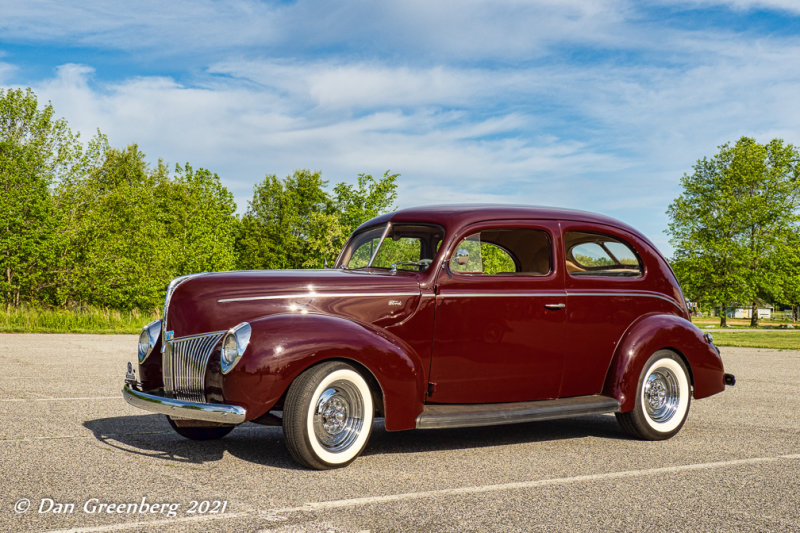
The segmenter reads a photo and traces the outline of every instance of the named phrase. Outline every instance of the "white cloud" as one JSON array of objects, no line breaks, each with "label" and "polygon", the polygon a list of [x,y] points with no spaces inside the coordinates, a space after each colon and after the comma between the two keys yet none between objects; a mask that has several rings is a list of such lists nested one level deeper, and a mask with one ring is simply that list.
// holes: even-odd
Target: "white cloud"
[{"label": "white cloud", "polygon": [[[61,66],[54,77],[39,84],[36,91],[87,136],[98,126],[118,147],[135,141],[151,158],[162,157],[172,164],[187,161],[220,173],[243,209],[255,183],[267,173],[287,174],[296,168],[319,169],[328,180],[351,180],[359,171],[380,175],[386,169],[402,173],[399,205],[452,201],[503,201],[570,206],[626,217],[666,250],[664,209],[677,193],[677,180],[700,157],[715,153],[717,145],[746,134],[765,140],[778,133],[795,143],[800,110],[794,103],[800,84],[800,45],[790,39],[742,43],[722,34],[702,40],[695,34],[676,33],[670,43],[677,57],[697,59],[655,66],[603,65],[547,65],[513,69],[395,66],[371,62],[231,61],[213,66],[210,76],[190,86],[165,77],[139,77],[110,83],[99,81],[91,68],[72,64]],[[547,112],[552,106],[562,109],[558,116]]]},{"label": "white cloud", "polygon": [[[351,117],[349,109],[297,113],[293,95],[276,96],[272,91],[234,83],[203,88],[187,87],[167,78],[136,78],[112,84],[92,82],[93,70],[85,66],[71,64],[60,67],[54,78],[45,81],[35,88],[43,100],[52,100],[57,112],[65,116],[72,127],[90,136],[98,126],[117,147],[136,142],[151,158],[162,157],[172,163],[187,161],[220,173],[244,207],[254,184],[267,173],[287,174],[296,168],[320,169],[332,180],[352,179],[360,171],[382,174],[386,168],[403,173],[402,181],[409,190],[418,190],[439,181],[459,195],[486,199],[514,197],[513,193],[501,190],[504,180],[551,183],[545,176],[555,174],[576,174],[601,169],[617,170],[625,165],[612,156],[597,153],[578,142],[561,142],[552,136],[527,139],[512,134],[531,118],[513,113],[474,121],[460,113],[428,107],[410,111],[377,110]],[[400,198],[403,205],[415,204],[415,198]],[[500,180],[497,194],[492,192],[494,180]]]},{"label": "white cloud", "polygon": [[51,0],[31,0],[21,3],[4,0],[0,31],[6,38],[27,42],[58,42],[69,45],[96,46],[129,51],[147,50],[151,53],[172,54],[201,52],[211,54],[251,47],[261,47],[265,51],[349,49],[360,55],[373,56],[402,51],[437,60],[447,57],[469,59],[541,56],[551,44],[560,42],[610,44],[619,41],[630,0],[600,0],[589,2],[578,0],[448,0],[437,2],[414,0],[375,2],[368,0],[343,0],[335,3],[318,0],[305,0],[279,5],[250,0],[215,2],[211,0],[177,0],[165,3],[158,0],[111,4],[101,1],[74,3]]},{"label": "white cloud", "polygon": [[219,62],[208,69],[211,74],[221,74],[253,82],[277,94],[285,94],[298,103],[305,102],[317,107],[336,110],[349,109],[366,109],[382,107],[410,107],[435,105],[451,107],[470,106],[476,101],[509,90],[525,81],[529,81],[530,74],[523,71],[450,67],[443,66],[425,67],[393,66],[376,62],[346,62],[326,61],[294,62],[254,61]]},{"label": "white cloud", "polygon": [[781,11],[800,14],[800,4],[795,0],[678,0],[666,1],[662,0],[657,3],[672,5],[695,7],[725,7],[739,11],[745,11],[761,9]]},{"label": "white cloud", "polygon": [[10,81],[18,70],[13,64],[7,63],[0,61],[0,85],[5,85],[9,84],[9,79]]},{"label": "white cloud", "polygon": [[628,2],[624,0],[599,0],[592,2],[577,0],[469,0],[446,0],[435,2],[416,0],[385,2],[358,0],[337,3],[333,9],[329,3],[314,0],[304,0],[281,14],[288,26],[305,30],[304,37],[315,43],[323,44],[357,42],[372,44],[379,50],[406,50],[436,60],[446,57],[470,59],[540,56],[552,42],[603,43],[618,39],[620,26],[625,17]]},{"label": "white cloud", "polygon": [[[559,1],[376,2],[355,0],[332,3],[303,0],[279,7],[247,0],[180,2],[74,6],[68,3],[18,2],[4,6],[0,29],[7,39],[50,43],[69,42],[137,51],[147,61],[158,47],[206,67],[176,76],[132,76],[109,81],[99,67],[65,63],[52,77],[35,83],[36,92],[87,137],[99,127],[116,147],[135,142],[153,159],[161,157],[173,164],[186,161],[219,173],[244,209],[253,187],[267,172],[284,176],[297,168],[320,169],[328,180],[352,180],[359,171],[380,175],[387,169],[401,173],[400,206],[447,201],[495,201],[570,206],[618,216],[642,229],[666,250],[664,210],[678,191],[678,179],[699,157],[715,153],[717,145],[748,134],[764,141],[776,135],[798,144],[796,124],[800,123],[800,38],[683,30],[642,20],[640,4],[629,0]],[[780,0],[688,0],[671,5],[792,8]],[[20,74],[9,55],[0,62],[0,84],[10,84]],[[597,55],[590,60],[579,55],[586,45]]]},{"label": "white cloud", "polygon": [[0,20],[0,30],[7,39],[16,39],[23,42],[54,41],[71,45],[100,46],[113,49],[138,50],[145,48],[162,48],[166,51],[204,49],[222,45],[231,46],[269,42],[276,31],[273,27],[275,17],[273,7],[254,0],[234,0],[227,2],[215,2],[211,0],[176,0],[168,2],[157,0],[143,0],[135,2],[106,2],[102,0],[76,3],[51,0],[32,0],[21,2],[3,0],[2,5],[3,16]]}]

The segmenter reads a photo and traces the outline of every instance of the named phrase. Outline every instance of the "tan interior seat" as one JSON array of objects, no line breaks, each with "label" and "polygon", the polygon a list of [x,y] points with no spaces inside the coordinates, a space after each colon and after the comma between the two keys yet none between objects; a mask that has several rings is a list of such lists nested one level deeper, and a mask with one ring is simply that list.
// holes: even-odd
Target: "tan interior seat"
[{"label": "tan interior seat", "polygon": [[585,270],[584,268],[580,267],[576,264],[570,260],[566,260],[566,268],[569,273],[576,272],[584,272]]}]

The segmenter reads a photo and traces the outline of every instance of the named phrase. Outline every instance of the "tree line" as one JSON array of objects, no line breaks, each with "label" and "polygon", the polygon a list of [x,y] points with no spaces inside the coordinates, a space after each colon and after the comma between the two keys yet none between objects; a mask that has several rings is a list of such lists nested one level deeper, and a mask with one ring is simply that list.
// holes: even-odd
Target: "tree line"
[{"label": "tree line", "polygon": [[[282,179],[272,174],[256,185],[246,211],[239,217],[232,193],[223,186],[217,173],[185,163],[171,168],[162,161],[151,167],[135,143],[123,149],[112,147],[100,131],[84,145],[63,119],[57,118],[51,104],[41,105],[32,89],[0,89],[0,297],[7,308],[28,305],[68,308],[98,306],[121,310],[154,308],[160,304],[166,284],[174,277],[194,272],[240,269],[322,267],[325,260],[332,262],[349,234],[364,221],[392,208],[397,195],[397,174],[386,173],[378,179],[362,173],[353,185],[341,182],[330,188],[319,172],[299,170]],[[752,324],[756,326],[759,301],[792,305],[796,316],[800,313],[800,155],[795,147],[777,138],[763,145],[744,136],[735,143],[722,145],[715,156],[698,160],[692,172],[681,177],[682,192],[669,206],[669,233],[675,250],[672,265],[689,299],[720,308],[723,326],[727,308],[746,305],[752,308]]]},{"label": "tree line", "polygon": [[354,185],[341,182],[330,188],[319,172],[299,170],[282,179],[270,174],[254,187],[253,196],[244,215],[238,215],[234,197],[214,172],[185,163],[172,168],[162,161],[151,167],[137,145],[114,149],[100,131],[84,145],[63,119],[57,118],[51,104],[41,105],[32,89],[0,89],[0,297],[7,308],[28,305],[74,309],[93,305],[121,310],[154,308],[163,301],[163,292],[170,279],[187,273],[238,269],[322,267],[326,260],[332,263],[348,235],[362,222],[394,207],[398,175],[387,172],[380,178],[360,173]]},{"label": "tree line", "polygon": [[777,138],[763,145],[748,137],[742,137],[736,143],[720,145],[718,154],[697,161],[693,173],[684,175],[681,180],[682,192],[669,207],[669,231],[675,251],[672,265],[689,299],[720,309],[721,325],[726,326],[726,311],[733,306],[751,308],[751,326],[758,325],[758,306],[766,302],[791,306],[795,320],[800,319],[800,198],[800,155],[795,147]]}]

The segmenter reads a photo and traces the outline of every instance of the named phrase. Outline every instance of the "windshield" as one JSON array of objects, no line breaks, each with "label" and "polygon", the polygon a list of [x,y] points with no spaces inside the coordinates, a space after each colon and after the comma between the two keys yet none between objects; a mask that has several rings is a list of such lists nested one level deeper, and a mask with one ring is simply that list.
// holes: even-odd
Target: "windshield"
[{"label": "windshield", "polygon": [[395,271],[398,270],[420,272],[427,270],[431,264],[444,236],[444,230],[439,226],[429,224],[389,223],[367,228],[351,236],[342,253],[337,267],[348,269],[377,268]]}]

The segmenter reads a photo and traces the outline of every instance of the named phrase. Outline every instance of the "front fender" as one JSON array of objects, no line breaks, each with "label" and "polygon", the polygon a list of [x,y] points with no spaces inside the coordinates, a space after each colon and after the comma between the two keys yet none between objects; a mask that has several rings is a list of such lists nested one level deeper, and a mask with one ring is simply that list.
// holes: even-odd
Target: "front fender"
[{"label": "front fender", "polygon": [[423,361],[405,342],[382,329],[340,317],[320,314],[285,313],[272,315],[249,322],[252,329],[251,340],[239,363],[222,380],[222,390],[225,401],[244,406],[251,420],[263,415],[280,399],[297,376],[310,367],[325,360],[334,359],[355,361],[370,371],[380,387],[383,396],[385,423],[387,430],[413,429],[423,406],[425,377]]},{"label": "front fender", "polygon": [[646,361],[652,354],[661,349],[670,349],[682,356],[689,370],[695,398],[699,399],[721,392],[725,388],[723,364],[720,357],[714,348],[703,336],[703,332],[688,320],[675,315],[653,314],[643,316],[628,329],[620,340],[607,373],[603,394],[616,398],[620,404],[622,413],[634,409],[639,377]]}]

